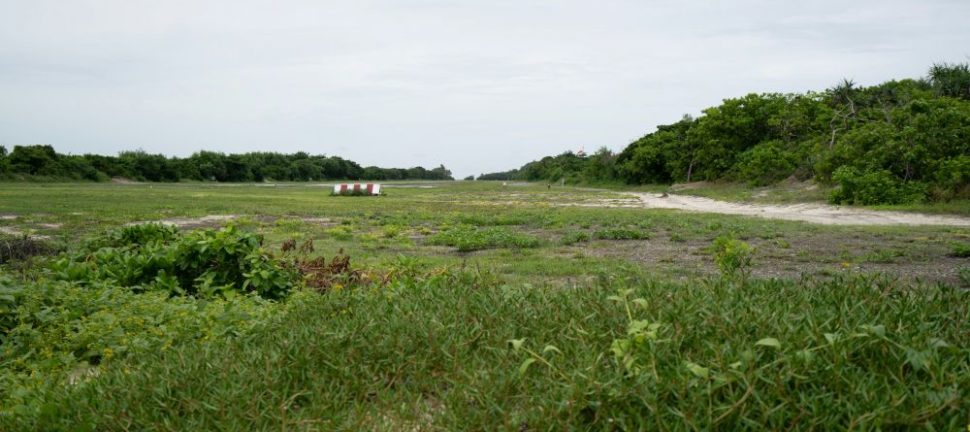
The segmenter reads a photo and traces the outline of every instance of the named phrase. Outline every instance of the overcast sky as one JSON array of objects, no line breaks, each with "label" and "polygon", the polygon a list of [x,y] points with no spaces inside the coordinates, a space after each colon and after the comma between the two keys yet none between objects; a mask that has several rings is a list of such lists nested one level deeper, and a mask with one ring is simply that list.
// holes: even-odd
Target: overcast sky
[{"label": "overcast sky", "polygon": [[865,85],[896,78],[921,77],[934,61],[964,62],[970,59],[970,0],[679,1],[541,0],[166,1],[0,0],[0,145],[51,143],[59,152],[113,154],[130,148],[183,157],[201,149],[229,152],[270,151],[339,155],[366,165],[403,167],[447,165],[458,176],[510,169],[546,155],[605,146],[618,151],[639,136],[725,99],[751,92],[796,92],[829,88],[844,77]]}]

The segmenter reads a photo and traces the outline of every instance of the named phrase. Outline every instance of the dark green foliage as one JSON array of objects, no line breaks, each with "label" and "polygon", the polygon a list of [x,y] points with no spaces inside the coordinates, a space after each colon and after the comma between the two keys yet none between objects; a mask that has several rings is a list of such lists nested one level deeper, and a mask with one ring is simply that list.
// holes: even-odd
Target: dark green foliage
[{"label": "dark green foliage", "polygon": [[872,205],[877,204],[895,204],[917,202],[925,198],[925,186],[917,182],[902,183],[887,170],[861,172],[852,167],[842,166],[833,173],[833,179],[839,186],[832,194],[830,199],[833,203],[840,204]]},{"label": "dark green foliage", "polygon": [[936,174],[936,180],[933,186],[932,192],[935,199],[939,201],[948,201],[951,199],[959,197],[965,198],[970,196],[970,156],[966,155],[961,155],[954,158],[945,160],[941,162]]},{"label": "dark green foliage", "polygon": [[199,230],[183,236],[171,228],[155,224],[148,224],[124,228],[101,241],[95,242],[82,251],[55,261],[50,265],[53,278],[87,286],[106,284],[128,288],[135,292],[161,290],[173,295],[187,295],[208,298],[224,296],[230,293],[254,293],[268,299],[284,298],[297,280],[297,273],[263,251],[260,236],[238,230],[232,226],[219,230]]},{"label": "dark green foliage", "polygon": [[826,91],[801,94],[753,94],[724,100],[722,104],[704,110],[701,117],[685,116],[676,123],[658,126],[657,130],[635,141],[614,157],[607,149],[590,156],[567,153],[526,164],[519,170],[480,176],[486,178],[558,181],[589,183],[619,181],[635,184],[705,181],[743,181],[757,186],[768,185],[792,176],[800,180],[813,178],[822,182],[851,181],[843,170],[839,181],[833,178],[840,167],[849,167],[860,175],[859,183],[883,182],[892,186],[889,192],[840,197],[839,203],[901,203],[928,200],[943,201],[970,196],[970,67],[966,63],[933,65],[928,80],[891,81],[871,87],[861,87],[849,79]]},{"label": "dark green foliage", "polygon": [[222,182],[303,181],[348,179],[353,180],[453,180],[451,172],[442,165],[430,170],[420,167],[406,169],[373,167],[361,168],[357,163],[334,156],[316,156],[305,153],[285,154],[259,152],[227,155],[222,153],[207,151],[198,152],[187,158],[169,158],[160,154],[149,154],[141,150],[122,152],[117,157],[87,154],[82,156],[60,155],[49,145],[15,146],[11,155],[0,154],[0,178],[23,178],[103,181],[115,177],[154,182],[176,182],[181,180],[214,181]]},{"label": "dark green foliage", "polygon": [[512,180],[518,177],[518,170],[511,170],[511,171],[482,174],[477,177],[477,180],[482,180],[505,181]]},{"label": "dark green foliage", "polygon": [[146,223],[127,226],[103,236],[115,247],[136,246],[145,245],[154,242],[168,243],[180,236],[177,228],[173,226],[157,223]]},{"label": "dark green foliage", "polygon": [[936,92],[940,95],[970,100],[970,65],[966,64],[955,64],[942,63],[935,64],[930,68],[929,75],[930,82]]},{"label": "dark green foliage", "polygon": [[752,185],[759,186],[768,185],[791,176],[797,167],[797,157],[786,149],[783,142],[776,140],[771,140],[760,143],[740,155],[737,166],[738,176],[749,181]]}]

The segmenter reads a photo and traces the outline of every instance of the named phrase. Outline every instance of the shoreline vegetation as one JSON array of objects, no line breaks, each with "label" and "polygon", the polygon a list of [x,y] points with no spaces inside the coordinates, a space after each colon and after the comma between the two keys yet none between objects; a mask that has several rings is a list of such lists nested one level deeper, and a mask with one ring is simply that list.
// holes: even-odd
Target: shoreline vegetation
[{"label": "shoreline vegetation", "polygon": [[927,202],[946,202],[970,197],[970,64],[933,64],[926,78],[895,80],[864,88],[848,79],[822,92],[749,94],[738,98],[725,99],[721,105],[708,108],[698,118],[687,115],[674,124],[662,125],[616,154],[604,146],[592,155],[568,152],[529,163],[515,170],[478,175],[481,180],[516,180],[597,184],[614,182],[632,185],[707,182],[737,183],[756,187],[811,180],[831,190],[827,198],[834,204],[876,205],[900,205]]},{"label": "shoreline vegetation", "polygon": [[362,180],[453,180],[451,172],[443,164],[430,170],[420,166],[411,168],[382,168],[374,166],[363,167],[355,162],[335,156],[312,155],[302,152],[287,154],[268,152],[254,152],[228,155],[220,152],[200,151],[186,158],[172,157],[140,151],[125,151],[116,156],[108,156],[92,154],[76,155],[58,154],[51,145],[15,145],[11,151],[0,145],[0,181],[47,182],[80,181],[104,182],[108,181],[123,182],[133,181],[170,183],[184,181],[231,182]]}]

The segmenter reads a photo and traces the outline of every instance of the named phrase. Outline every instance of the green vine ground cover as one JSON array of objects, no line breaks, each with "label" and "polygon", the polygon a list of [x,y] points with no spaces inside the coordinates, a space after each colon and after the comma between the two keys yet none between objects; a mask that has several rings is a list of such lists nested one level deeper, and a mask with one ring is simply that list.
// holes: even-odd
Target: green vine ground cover
[{"label": "green vine ground cover", "polygon": [[[0,266],[0,430],[633,430],[786,429],[805,430],[894,429],[961,430],[970,422],[970,273],[967,258],[970,230],[944,227],[838,227],[669,211],[562,206],[614,197],[610,192],[463,182],[425,184],[433,188],[393,188],[383,197],[330,197],[328,188],[298,184],[277,186],[0,184],[0,227],[45,237],[47,255]],[[342,249],[356,269],[327,282],[325,290],[296,274],[295,256],[330,258]],[[128,222],[169,219],[183,224],[181,231],[122,228]],[[282,252],[279,247],[310,240],[314,251]]]}]

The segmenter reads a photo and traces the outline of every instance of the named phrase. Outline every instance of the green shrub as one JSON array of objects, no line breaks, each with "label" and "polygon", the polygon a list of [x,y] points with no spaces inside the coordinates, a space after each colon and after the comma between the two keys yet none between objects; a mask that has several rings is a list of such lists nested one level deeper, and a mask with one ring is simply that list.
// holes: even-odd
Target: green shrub
[{"label": "green shrub", "polygon": [[354,236],[353,228],[349,225],[349,221],[343,221],[347,222],[340,225],[326,230],[327,234],[337,240],[352,240]]},{"label": "green shrub", "polygon": [[784,143],[779,140],[773,140],[760,143],[740,155],[737,168],[739,179],[746,181],[756,186],[762,186],[771,184],[788,177],[794,172],[797,166],[795,154],[784,149]]},{"label": "green shrub", "polygon": [[936,186],[934,189],[934,198],[938,200],[947,201],[956,198],[970,198],[970,156],[962,155],[942,162],[936,174]]},{"label": "green shrub", "polygon": [[172,229],[158,225],[142,225],[123,229],[108,236],[108,241],[96,241],[86,249],[72,255],[63,257],[53,262],[49,269],[55,279],[87,286],[107,284],[128,288],[135,292],[163,290],[172,295],[188,295],[205,297],[222,296],[229,292],[252,292],[268,299],[284,298],[298,278],[295,272],[270,256],[262,247],[262,238],[256,234],[240,231],[231,226],[218,230],[199,230],[183,236]]},{"label": "green shrub", "polygon": [[178,229],[173,226],[156,223],[146,223],[121,228],[108,237],[113,241],[115,246],[120,246],[143,245],[154,242],[166,243],[176,239],[179,235]]},{"label": "green shrub", "polygon": [[712,246],[715,262],[724,276],[732,277],[739,276],[745,278],[750,269],[754,250],[750,245],[742,241],[738,240],[732,235],[721,235],[715,239]]},{"label": "green shrub", "polygon": [[898,180],[887,170],[861,172],[849,166],[841,166],[833,173],[833,180],[840,186],[831,194],[830,201],[836,204],[872,205],[879,204],[897,204],[919,202],[926,198],[926,185],[918,182],[902,182]]},{"label": "green shrub", "polygon": [[461,225],[442,231],[428,238],[428,243],[434,245],[443,245],[456,247],[461,252],[497,248],[531,248],[539,246],[540,242],[538,238],[530,235],[519,233],[503,227],[478,228],[467,225]]}]

